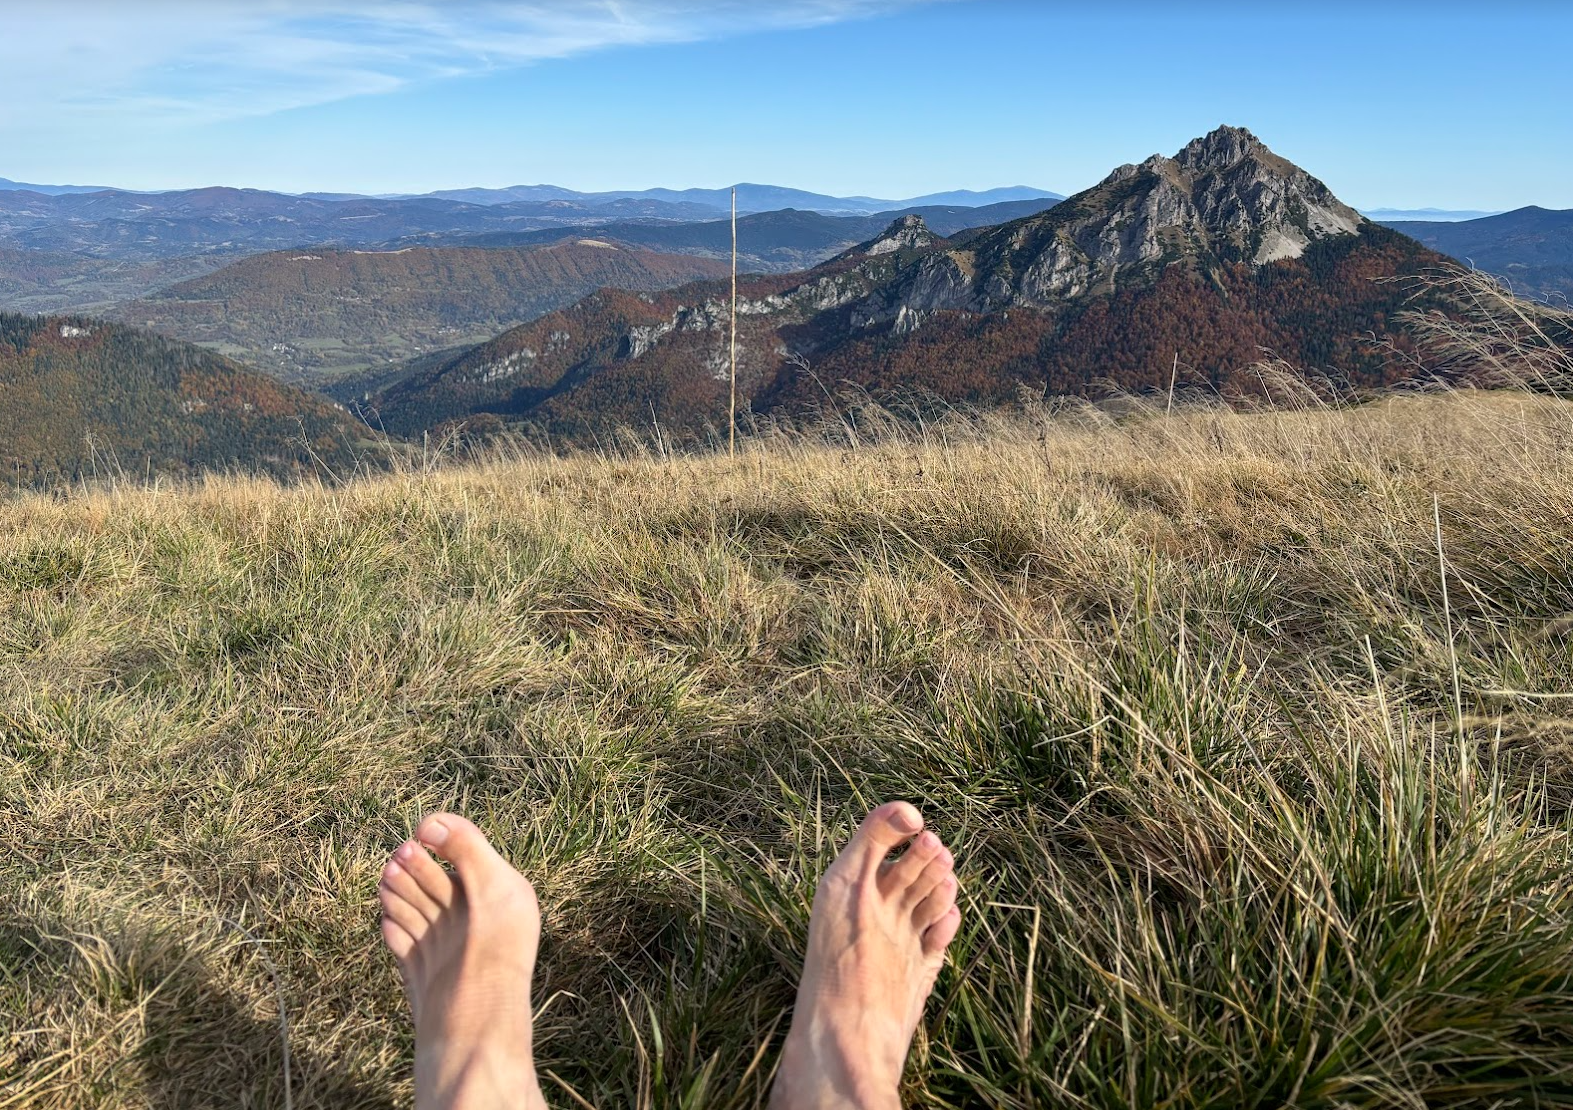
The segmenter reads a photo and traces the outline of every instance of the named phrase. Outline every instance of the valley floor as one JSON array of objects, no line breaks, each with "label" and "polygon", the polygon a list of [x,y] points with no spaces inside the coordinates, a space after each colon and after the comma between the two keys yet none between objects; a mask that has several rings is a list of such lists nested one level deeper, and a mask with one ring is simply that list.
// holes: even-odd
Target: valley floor
[{"label": "valley floor", "polygon": [[0,501],[0,1107],[284,1106],[280,1005],[286,1010],[294,1107],[389,1107],[408,1102],[411,1036],[393,963],[377,939],[376,882],[384,858],[426,810],[449,806],[477,820],[541,890],[547,929],[537,983],[541,1072],[554,1105],[745,1107],[763,1098],[785,1024],[815,876],[863,809],[881,798],[911,798],[957,853],[965,918],[908,1070],[910,1106],[1512,1106],[1573,1104],[1573,878],[1568,874],[1573,777],[1573,405],[1512,393],[1404,397],[1341,412],[1111,416],[1089,409],[955,425],[870,446],[783,440],[725,457],[494,461],[317,489],[228,480],[185,491],[127,490]]}]

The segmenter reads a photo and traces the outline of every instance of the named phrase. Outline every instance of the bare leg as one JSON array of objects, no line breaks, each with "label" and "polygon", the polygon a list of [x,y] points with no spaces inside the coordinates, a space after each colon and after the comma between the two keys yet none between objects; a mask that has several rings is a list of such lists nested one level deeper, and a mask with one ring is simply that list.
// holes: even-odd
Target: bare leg
[{"label": "bare leg", "polygon": [[[432,814],[421,823],[416,838],[401,845],[385,867],[378,891],[383,912],[382,935],[398,961],[416,1028],[416,1110],[488,1110],[505,1106],[545,1110],[533,1063],[530,987],[540,935],[540,915],[533,886],[504,860],[470,821],[449,814]],[[429,855],[428,847],[455,867],[452,876]]]},{"label": "bare leg", "polygon": [[[905,802],[891,802],[872,811],[821,880],[814,899],[806,957],[792,1022],[771,1096],[772,1110],[820,1110],[833,1107],[899,1110],[899,1083],[914,1033],[960,919],[951,854],[932,833],[923,832],[919,811]],[[885,857],[905,844],[905,852],[891,863]]]}]

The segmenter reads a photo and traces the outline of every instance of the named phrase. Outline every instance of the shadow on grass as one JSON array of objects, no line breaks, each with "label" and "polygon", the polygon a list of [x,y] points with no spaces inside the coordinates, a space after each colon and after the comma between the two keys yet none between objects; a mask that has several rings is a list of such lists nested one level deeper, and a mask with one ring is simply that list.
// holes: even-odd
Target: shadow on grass
[{"label": "shadow on grass", "polygon": [[[144,1105],[167,1110],[286,1106],[284,1053],[280,1024],[251,1002],[219,982],[206,957],[170,934],[134,923],[115,923],[93,934],[0,899],[0,997],[9,1012],[0,1011],[0,1037],[11,1042],[11,1053],[0,1053],[0,1086],[29,1105]],[[301,1049],[299,1037],[291,1037],[289,1096],[293,1110],[392,1110],[398,1104],[385,1088],[329,1057]]]}]

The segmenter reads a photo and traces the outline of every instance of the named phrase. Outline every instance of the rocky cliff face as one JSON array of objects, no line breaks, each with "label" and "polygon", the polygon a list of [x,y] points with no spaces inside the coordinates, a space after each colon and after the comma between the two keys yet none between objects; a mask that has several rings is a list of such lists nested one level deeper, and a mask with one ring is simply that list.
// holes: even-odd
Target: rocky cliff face
[{"label": "rocky cliff face", "polygon": [[1301,255],[1311,242],[1330,236],[1357,233],[1364,218],[1338,200],[1322,182],[1275,154],[1246,129],[1224,126],[1188,144],[1172,158],[1160,155],[1119,167],[1102,182],[1043,215],[1016,222],[980,237],[970,245],[983,263],[970,305],[954,305],[982,310],[1013,305],[1049,307],[1081,295],[1152,277],[1175,262],[1206,271],[1223,262],[1244,261],[1256,266]]},{"label": "rocky cliff face", "polygon": [[932,245],[935,239],[922,217],[915,214],[908,214],[897,219],[878,237],[860,248],[863,254],[875,256],[905,249],[920,249]]},{"label": "rocky cliff face", "polygon": [[1312,241],[1332,235],[1356,233],[1365,218],[1338,200],[1321,181],[1276,155],[1244,128],[1221,127],[1207,136],[1191,141],[1173,160],[1190,186],[1190,200],[1209,235],[1233,245],[1257,265],[1282,258],[1299,257]]},{"label": "rocky cliff face", "polygon": [[888,323],[901,332],[916,330],[925,316],[944,309],[983,313],[1016,307],[1055,309],[1087,295],[1152,280],[1174,263],[1205,273],[1225,263],[1244,262],[1254,266],[1299,257],[1312,242],[1331,236],[1357,233],[1365,221],[1316,178],[1275,154],[1246,129],[1224,126],[1188,144],[1172,158],[1159,155],[1114,169],[1101,183],[1045,212],[988,230],[958,248],[944,249],[916,217],[906,217],[859,251],[867,256],[908,249],[921,252],[859,302],[852,316],[855,327],[867,328]]}]

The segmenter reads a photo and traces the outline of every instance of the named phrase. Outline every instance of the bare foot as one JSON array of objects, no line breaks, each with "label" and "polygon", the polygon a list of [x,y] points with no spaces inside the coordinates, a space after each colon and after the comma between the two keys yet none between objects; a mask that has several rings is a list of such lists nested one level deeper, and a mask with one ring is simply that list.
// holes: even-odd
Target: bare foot
[{"label": "bare foot", "polygon": [[[383,937],[398,961],[416,1028],[416,1109],[521,1107],[545,1110],[533,1063],[530,987],[540,935],[540,914],[533,886],[503,859],[469,820],[441,812],[424,819],[415,839],[401,844],[385,867],[379,888]],[[426,846],[455,866],[452,876],[427,853]]]},{"label": "bare foot", "polygon": [[[921,814],[906,802],[891,802],[874,809],[822,878],[814,898],[805,963],[792,1022],[770,1098],[775,1110],[842,1107],[899,1109],[899,1083],[911,1042],[948,946],[960,925],[952,855],[932,832],[922,832]],[[887,863],[886,856],[905,843],[901,857]]]}]

